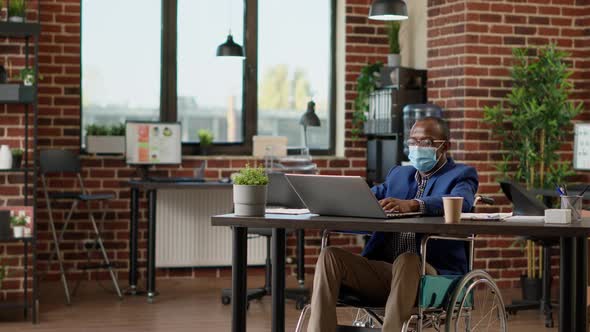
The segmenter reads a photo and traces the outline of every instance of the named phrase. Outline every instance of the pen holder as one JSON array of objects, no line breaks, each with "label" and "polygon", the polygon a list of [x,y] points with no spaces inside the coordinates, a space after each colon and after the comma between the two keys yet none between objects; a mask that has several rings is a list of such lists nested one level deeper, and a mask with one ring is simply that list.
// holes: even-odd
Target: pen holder
[{"label": "pen holder", "polygon": [[571,221],[573,222],[580,221],[581,219],[582,202],[583,200],[582,196],[561,196],[561,209],[570,209],[571,211]]}]

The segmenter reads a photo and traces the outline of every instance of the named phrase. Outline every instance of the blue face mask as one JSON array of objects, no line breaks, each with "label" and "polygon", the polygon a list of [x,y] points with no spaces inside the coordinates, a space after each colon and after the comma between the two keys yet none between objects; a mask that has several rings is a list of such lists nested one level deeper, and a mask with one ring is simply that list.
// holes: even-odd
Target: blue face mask
[{"label": "blue face mask", "polygon": [[409,146],[409,158],[412,165],[419,171],[424,173],[430,171],[437,164],[438,160],[436,156],[436,152],[438,148],[431,147],[427,147]]}]

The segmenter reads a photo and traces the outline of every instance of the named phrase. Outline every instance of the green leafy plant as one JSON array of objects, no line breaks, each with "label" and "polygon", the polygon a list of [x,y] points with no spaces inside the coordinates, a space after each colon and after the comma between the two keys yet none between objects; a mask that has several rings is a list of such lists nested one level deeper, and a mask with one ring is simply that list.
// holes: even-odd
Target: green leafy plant
[{"label": "green leafy plant", "polygon": [[19,156],[23,156],[24,152],[23,149],[18,148],[15,148],[11,149],[11,152],[12,156],[18,157]]},{"label": "green leafy plant", "polygon": [[14,216],[11,216],[10,219],[10,224],[14,227],[22,226],[26,226],[27,222],[27,217],[23,215],[18,215]]},{"label": "green leafy plant", "polygon": [[245,168],[241,169],[238,173],[233,174],[232,177],[233,183],[237,185],[267,185],[269,181],[268,177],[265,172],[264,168],[260,167],[256,168],[252,168],[247,164]]},{"label": "green leafy plant", "polygon": [[508,107],[504,109],[501,104],[484,108],[484,120],[491,125],[494,135],[502,139],[502,158],[497,167],[504,178],[511,178],[516,182],[524,183],[527,188],[541,187],[548,188],[562,182],[568,176],[573,174],[570,161],[562,161],[557,152],[571,124],[571,120],[582,111],[582,103],[576,104],[568,99],[572,90],[572,84],[568,79],[573,74],[565,59],[569,54],[557,49],[553,43],[538,51],[538,56],[529,56],[529,49],[513,49],[514,63],[512,71],[513,86],[511,91],[507,96]]},{"label": "green leafy plant", "polygon": [[205,129],[202,129],[198,131],[199,142],[201,146],[202,147],[206,147],[211,145],[213,141],[214,137],[213,133],[209,130]]},{"label": "green leafy plant", "polygon": [[11,0],[9,1],[8,12],[8,16],[11,17],[25,17],[26,9],[25,0]]},{"label": "green leafy plant", "polygon": [[[18,80],[19,79],[23,81],[23,82],[27,82],[30,86],[31,85],[35,84],[35,71],[34,67],[30,67],[28,68],[24,68],[19,71],[19,75],[15,78]],[[39,72],[38,77],[39,80],[43,80],[43,76]]]},{"label": "green leafy plant", "polygon": [[396,21],[392,21],[387,24],[387,32],[389,43],[389,48],[390,54],[400,54],[401,52],[399,41],[399,33],[401,26],[400,22]]},{"label": "green leafy plant", "polygon": [[90,124],[85,127],[87,136],[125,136],[125,124],[117,124],[110,126],[106,125],[102,125]]},{"label": "green leafy plant", "polygon": [[374,64],[369,64],[361,69],[361,73],[357,79],[357,95],[354,101],[354,109],[352,117],[352,130],[351,130],[353,139],[357,139],[363,132],[363,125],[367,118],[367,114],[369,110],[369,98],[371,93],[378,87],[379,74],[383,65],[380,61]]}]

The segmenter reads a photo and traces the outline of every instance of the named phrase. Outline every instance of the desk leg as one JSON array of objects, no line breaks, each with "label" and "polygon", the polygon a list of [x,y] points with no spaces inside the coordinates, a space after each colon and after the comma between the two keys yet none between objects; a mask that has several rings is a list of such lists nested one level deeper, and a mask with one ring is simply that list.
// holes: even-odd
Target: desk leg
[{"label": "desk leg", "polygon": [[128,275],[129,288],[126,293],[130,295],[137,295],[137,282],[138,238],[138,224],[139,202],[139,190],[136,188],[131,188],[130,197],[130,220],[129,243],[130,248],[129,265],[129,277]]},{"label": "desk leg", "polygon": [[232,265],[232,332],[246,332],[247,291],[247,228],[241,227],[233,227],[233,242]]},{"label": "desk leg", "polygon": [[305,276],[305,253],[304,255],[305,247],[305,234],[303,229],[300,229],[296,231],[297,233],[297,277],[299,285],[302,287],[304,286]]},{"label": "desk leg", "polygon": [[285,229],[273,229],[272,234],[272,305],[272,332],[284,332],[285,328],[285,240],[286,236]]},{"label": "desk leg", "polygon": [[576,297],[574,304],[575,320],[575,331],[587,331],[587,292],[586,292],[588,275],[587,269],[588,265],[587,260],[587,252],[588,246],[587,241],[587,237],[577,237],[575,240],[575,268],[576,272],[574,290]]},{"label": "desk leg", "polygon": [[157,295],[156,290],[155,252],[156,248],[156,203],[157,197],[156,190],[152,189],[148,191],[148,233],[147,276],[147,281],[148,301],[152,302],[154,297]]},{"label": "desk leg", "polygon": [[559,332],[566,332],[575,331],[573,330],[575,319],[574,305],[575,287],[575,276],[576,274],[574,268],[574,242],[573,238],[565,237],[560,237],[560,278],[559,282],[560,286],[559,328]]}]

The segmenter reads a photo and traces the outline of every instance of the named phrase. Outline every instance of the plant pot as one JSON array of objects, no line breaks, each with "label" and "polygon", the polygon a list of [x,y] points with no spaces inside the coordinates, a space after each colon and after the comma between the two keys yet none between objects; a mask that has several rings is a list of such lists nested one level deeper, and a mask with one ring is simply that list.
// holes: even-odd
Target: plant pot
[{"label": "plant pot", "polygon": [[234,211],[235,215],[242,216],[264,216],[265,212],[267,192],[267,185],[233,185],[233,191]]},{"label": "plant pot", "polygon": [[12,155],[12,168],[15,169],[20,169],[22,164],[23,156],[24,155]]},{"label": "plant pot", "polygon": [[388,66],[391,67],[397,67],[401,66],[401,55],[399,54],[388,54],[387,58],[388,60]]},{"label": "plant pot", "polygon": [[86,152],[90,153],[99,154],[125,154],[125,136],[86,136]]},{"label": "plant pot", "polygon": [[520,279],[521,281],[522,299],[526,301],[539,301],[542,296],[542,278],[527,278],[526,276],[522,275]]},{"label": "plant pot", "polygon": [[24,237],[25,227],[26,226],[13,226],[13,234],[15,238],[20,238]]},{"label": "plant pot", "polygon": [[24,23],[24,17],[18,16],[10,16],[9,18],[9,22],[16,23]]},{"label": "plant pot", "polygon": [[204,156],[207,155],[208,155],[208,147],[205,147],[201,146],[199,150],[200,150],[200,155]]},{"label": "plant pot", "polygon": [[0,146],[0,169],[11,169],[12,167],[12,154],[10,149],[7,145],[4,145]]}]

